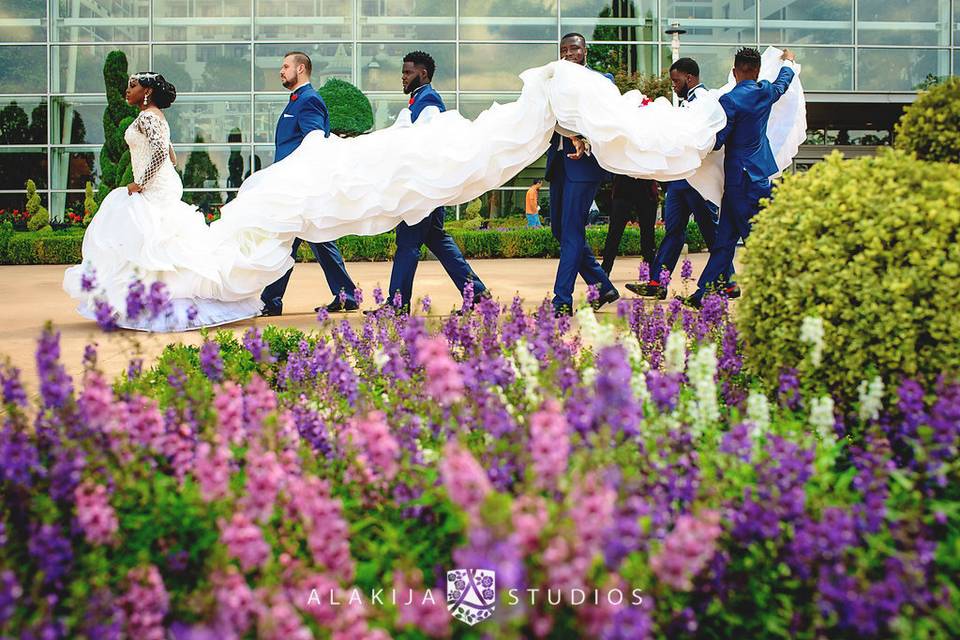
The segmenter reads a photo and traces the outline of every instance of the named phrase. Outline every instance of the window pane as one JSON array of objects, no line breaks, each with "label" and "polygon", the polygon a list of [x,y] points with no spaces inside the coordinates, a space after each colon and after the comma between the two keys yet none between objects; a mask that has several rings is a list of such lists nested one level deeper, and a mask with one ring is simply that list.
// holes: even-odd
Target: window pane
[{"label": "window pane", "polygon": [[760,40],[764,42],[792,45],[799,42],[813,44],[852,44],[853,15],[853,0],[760,0]]},{"label": "window pane", "polygon": [[153,0],[153,37],[155,41],[175,41],[211,39],[216,40],[243,40],[250,39],[251,29],[250,3],[246,1],[195,0],[189,2],[182,0]]},{"label": "window pane", "polygon": [[5,98],[0,100],[0,145],[27,144],[47,144],[47,110],[46,99],[25,97],[13,99]]},{"label": "window pane", "polygon": [[658,40],[657,27],[657,0],[561,0],[561,33],[576,32],[584,34],[588,40],[607,41],[654,41]]},{"label": "window pane", "polygon": [[456,36],[456,0],[439,0],[412,2],[408,0],[360,0],[360,38],[368,40],[388,40],[392,39],[415,40],[453,40]]},{"label": "window pane", "polygon": [[437,63],[432,85],[439,91],[456,90],[456,62],[455,45],[430,43],[405,42],[399,43],[360,44],[360,88],[366,91],[384,91],[401,93],[402,85],[400,80],[403,56],[414,50],[421,50],[430,54]]},{"label": "window pane", "polygon": [[810,91],[853,91],[853,49],[805,47],[790,48],[796,52],[797,61],[802,67],[800,78],[804,89]]},{"label": "window pane", "polygon": [[949,72],[949,54],[948,50],[923,49],[860,49],[858,65],[858,91],[913,91],[930,78],[946,76]]},{"label": "window pane", "polygon": [[542,65],[557,59],[558,51],[556,42],[547,44],[466,44],[460,46],[460,86],[461,90],[498,92],[505,91],[519,91],[523,86],[518,74],[526,69]]},{"label": "window pane", "polygon": [[197,44],[179,44],[177,45],[154,45],[154,70],[161,73],[177,87],[178,94],[185,92],[228,92],[249,91],[251,82],[251,53],[249,44],[227,44],[219,45]]},{"label": "window pane", "polygon": [[122,41],[145,42],[149,37],[149,0],[99,0],[95,3],[88,0],[52,0],[51,6],[54,13],[52,17],[53,35],[52,40],[62,42],[96,42]]},{"label": "window pane", "polygon": [[4,0],[3,5],[0,9],[0,42],[41,42],[46,40],[46,0]]},{"label": "window pane", "polygon": [[277,123],[288,101],[288,95],[257,95],[255,99],[255,113],[254,122],[255,142],[260,143],[273,142]]},{"label": "window pane", "polygon": [[47,89],[46,47],[42,45],[15,45],[11,46],[0,46],[0,94],[35,93],[45,93]]},{"label": "window pane", "polygon": [[294,43],[285,44],[257,44],[255,50],[255,91],[286,91],[280,82],[279,71],[285,54],[290,51],[302,51],[310,55],[312,66],[312,76],[311,81],[314,87],[319,88],[328,78],[339,78],[353,82],[353,45],[345,43],[322,45],[306,45]]},{"label": "window pane", "polygon": [[858,0],[858,35],[860,44],[888,44],[949,45],[950,0],[913,0],[909,2],[892,2],[888,0]]},{"label": "window pane", "polygon": [[313,0],[256,0],[255,30],[257,39],[270,40],[319,40],[350,40],[353,36],[353,0],[324,0],[320,2]]},{"label": "window pane", "polygon": [[[26,195],[25,191],[21,193],[0,193],[0,209],[15,210],[23,211],[25,209]],[[48,200],[48,196],[47,192],[40,192],[42,206],[47,206]],[[0,171],[4,163],[2,154],[0,157]],[[23,189],[24,185],[20,184],[20,188]]]},{"label": "window pane", "polygon": [[191,145],[181,144],[176,146],[177,168],[181,175],[185,189],[198,188],[226,188],[230,172],[229,162],[231,154],[238,152],[245,157],[249,152],[249,147],[245,145],[222,146],[214,147],[202,145]]},{"label": "window pane", "polygon": [[[51,47],[51,66],[53,70],[51,92],[56,93],[86,93],[105,94],[103,72],[104,63],[109,53],[115,50],[122,50],[127,57],[128,73],[151,70],[149,60],[149,50],[147,45],[65,45]],[[163,74],[169,80],[164,69],[153,69]]]},{"label": "window pane", "polygon": [[250,142],[250,116],[251,104],[248,96],[213,96],[185,95],[179,97],[165,112],[171,131],[171,141],[177,144],[199,142],[216,143],[229,143]]},{"label": "window pane", "polygon": [[47,155],[44,148],[19,148],[0,145],[0,190],[24,189],[27,179],[33,179],[39,189],[47,189]]},{"label": "window pane", "polygon": [[460,101],[459,110],[462,115],[470,119],[475,119],[483,111],[490,108],[495,103],[504,104],[516,101],[519,97],[519,93],[504,93],[502,94],[466,94],[461,96]]},{"label": "window pane", "polygon": [[464,40],[557,40],[557,0],[515,0],[492,3],[488,0],[460,0],[460,38]]},{"label": "window pane", "polygon": [[[697,61],[700,68],[702,82],[709,88],[719,88],[728,82],[738,46],[720,46],[714,47],[702,45],[689,45],[681,47],[680,55],[684,57],[690,57]],[[662,50],[662,69],[669,69],[672,61],[670,48],[665,46]]]},{"label": "window pane", "polygon": [[[754,44],[756,40],[756,3],[752,0],[728,3],[700,2],[693,3],[688,0],[664,0],[662,5],[665,13],[661,21],[661,34],[672,22],[678,22],[688,33],[681,35],[681,42],[716,42]],[[671,36],[663,35],[664,40],[669,41]]]},{"label": "window pane", "polygon": [[51,100],[53,113],[51,121],[51,144],[100,144],[104,143],[103,116],[106,105],[105,98],[98,96],[76,96],[72,97],[54,96]]},{"label": "window pane", "polygon": [[[953,0],[953,44],[956,46],[960,46],[960,0]],[[960,70],[955,63],[954,68],[954,75],[960,75]],[[958,55],[956,51],[954,55]]]},{"label": "window pane", "polygon": [[53,189],[84,189],[87,181],[92,182],[96,188],[99,178],[99,164],[100,148],[54,148],[51,153]]},{"label": "window pane", "polygon": [[658,72],[656,56],[657,52],[657,45],[641,45],[633,44],[625,45],[603,44],[590,43],[588,47],[588,64],[595,70],[615,75],[619,72],[649,74]]},{"label": "window pane", "polygon": [[256,145],[255,149],[253,163],[256,170],[259,170],[272,164],[274,159],[275,147],[273,146]]}]

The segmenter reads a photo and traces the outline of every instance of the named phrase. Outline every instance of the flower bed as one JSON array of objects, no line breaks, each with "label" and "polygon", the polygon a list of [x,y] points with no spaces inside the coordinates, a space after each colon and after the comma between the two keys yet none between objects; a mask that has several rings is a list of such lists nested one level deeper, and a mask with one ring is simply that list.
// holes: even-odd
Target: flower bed
[{"label": "flower bed", "polygon": [[[451,234],[467,258],[526,258],[559,256],[559,246],[548,228],[471,231],[451,228]],[[78,227],[50,233],[16,232],[8,226],[0,224],[0,264],[76,264],[80,262],[83,229]],[[390,261],[396,249],[394,233],[374,236],[348,236],[338,240],[338,245],[346,261]],[[621,245],[621,255],[640,255],[640,238],[638,229],[627,227]],[[587,240],[596,254],[601,254],[606,235],[606,227],[588,227]],[[688,247],[693,252],[705,250],[705,244],[696,225],[692,223],[688,228]],[[315,260],[305,244],[298,254],[298,261],[309,262]],[[658,243],[663,237],[662,227],[658,227],[655,233]],[[425,259],[428,255],[425,247],[421,254]]]},{"label": "flower bed", "polygon": [[[151,368],[132,360],[128,374],[111,382],[98,370],[95,347],[87,348],[83,380],[70,380],[59,361],[58,334],[47,328],[36,350],[41,392],[37,407],[28,402],[15,370],[0,368],[7,413],[0,441],[0,636],[62,637],[377,638],[469,637],[728,638],[950,637],[958,631],[960,386],[945,382],[926,392],[910,380],[867,381],[854,415],[836,415],[817,378],[798,379],[794,371],[772,372],[765,382],[744,375],[738,334],[721,297],[708,296],[703,311],[622,301],[617,319],[601,325],[589,310],[579,312],[576,332],[568,319],[556,320],[548,303],[530,315],[517,299],[506,309],[490,301],[430,328],[422,317],[368,316],[360,328],[322,317],[318,334],[276,329],[210,336],[199,349],[172,345]],[[448,614],[445,595],[458,605]]]}]

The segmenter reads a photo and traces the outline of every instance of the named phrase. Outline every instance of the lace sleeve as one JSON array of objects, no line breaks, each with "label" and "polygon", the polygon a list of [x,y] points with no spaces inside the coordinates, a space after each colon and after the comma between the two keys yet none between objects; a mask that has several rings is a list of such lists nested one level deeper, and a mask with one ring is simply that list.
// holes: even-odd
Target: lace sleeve
[{"label": "lace sleeve", "polygon": [[149,112],[142,112],[136,121],[136,129],[147,138],[150,154],[150,159],[144,170],[143,175],[134,177],[136,183],[143,187],[152,179],[161,168],[168,156],[168,144],[165,137],[161,118]]}]

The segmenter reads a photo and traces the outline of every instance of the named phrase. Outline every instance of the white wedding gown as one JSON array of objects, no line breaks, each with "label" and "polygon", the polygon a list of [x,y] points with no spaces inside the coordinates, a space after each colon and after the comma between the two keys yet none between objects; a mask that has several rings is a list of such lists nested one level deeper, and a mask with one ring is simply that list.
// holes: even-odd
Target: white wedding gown
[{"label": "white wedding gown", "polygon": [[[138,276],[148,285],[154,280],[165,282],[175,300],[174,312],[160,319],[120,320],[121,326],[156,331],[175,331],[228,322],[256,315],[261,290],[291,267],[290,246],[296,236],[314,242],[335,240],[346,235],[370,235],[390,231],[401,221],[414,225],[439,206],[465,203],[511,179],[545,152],[554,130],[575,131],[587,137],[600,164],[614,173],[659,180],[688,179],[706,195],[722,191],[722,157],[718,177],[715,163],[704,165],[727,118],[716,99],[695,101],[686,109],[676,109],[663,97],[642,107],[644,96],[635,90],[622,95],[603,75],[569,62],[559,61],[521,73],[524,85],[518,101],[489,108],[471,122],[454,110],[439,114],[423,125],[390,128],[346,140],[311,132],[293,154],[247,178],[235,199],[221,208],[221,218],[208,227],[196,209],[179,201],[182,188],[164,147],[162,167],[145,185],[143,194],[128,196],[124,187],[106,197],[84,237],[82,265],[67,270],[64,289],[80,302],[80,312],[91,318],[97,295],[122,311],[130,280]],[[801,83],[795,80],[768,130],[779,136],[774,149],[777,158],[794,156],[806,127]],[[138,123],[126,132],[135,173],[159,159],[156,148],[170,140],[165,121],[161,124],[162,139],[151,144]],[[776,49],[764,53],[763,77],[779,72]],[[81,291],[81,274],[93,268],[98,285],[90,292]],[[192,321],[186,310],[192,307],[198,311]]]}]

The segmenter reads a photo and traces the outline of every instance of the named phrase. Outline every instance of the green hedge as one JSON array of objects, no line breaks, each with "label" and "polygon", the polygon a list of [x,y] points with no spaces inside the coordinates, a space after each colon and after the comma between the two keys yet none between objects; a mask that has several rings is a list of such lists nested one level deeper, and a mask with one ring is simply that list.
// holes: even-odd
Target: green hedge
[{"label": "green hedge", "polygon": [[[527,258],[559,256],[559,245],[547,227],[539,228],[523,228],[506,231],[473,231],[451,228],[450,233],[467,258]],[[16,232],[5,227],[0,232],[0,264],[11,265],[52,264],[76,264],[80,262],[83,228],[49,232]],[[387,261],[393,258],[396,247],[394,233],[375,236],[350,236],[339,239],[338,244],[346,261]],[[620,246],[620,255],[637,256],[640,252],[640,235],[638,229],[628,226]],[[595,254],[601,254],[607,231],[605,226],[587,228],[587,238]],[[705,250],[705,245],[698,228],[692,222],[688,228],[688,244],[692,252]],[[301,245],[298,261],[313,261],[312,255],[307,245]],[[659,226],[656,230],[657,243],[661,242],[664,232]],[[427,252],[424,247],[421,254],[425,259]]]}]

